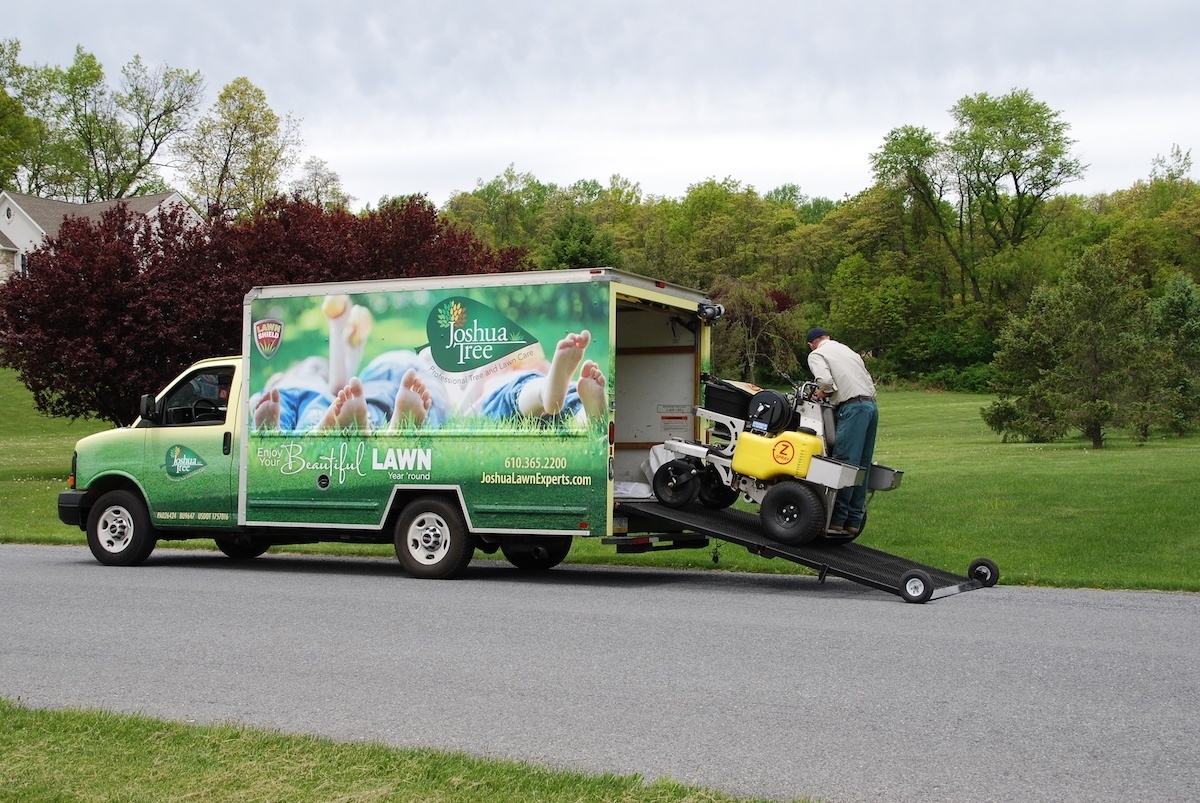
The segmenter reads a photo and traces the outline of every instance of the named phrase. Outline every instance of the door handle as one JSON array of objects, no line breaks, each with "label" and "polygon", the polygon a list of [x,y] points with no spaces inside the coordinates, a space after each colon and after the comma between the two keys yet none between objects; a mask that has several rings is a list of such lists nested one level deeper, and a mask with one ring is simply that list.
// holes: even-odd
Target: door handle
[{"label": "door handle", "polygon": [[232,433],[229,431],[225,431],[223,438],[223,455],[230,455],[232,447]]}]

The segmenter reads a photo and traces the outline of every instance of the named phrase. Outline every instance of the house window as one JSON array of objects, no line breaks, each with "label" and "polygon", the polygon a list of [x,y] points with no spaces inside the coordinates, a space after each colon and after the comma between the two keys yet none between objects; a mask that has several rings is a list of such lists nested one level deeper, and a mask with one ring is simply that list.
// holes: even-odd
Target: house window
[{"label": "house window", "polygon": [[10,205],[8,208],[7,206],[5,212],[6,218],[11,219],[12,217],[12,209]]}]

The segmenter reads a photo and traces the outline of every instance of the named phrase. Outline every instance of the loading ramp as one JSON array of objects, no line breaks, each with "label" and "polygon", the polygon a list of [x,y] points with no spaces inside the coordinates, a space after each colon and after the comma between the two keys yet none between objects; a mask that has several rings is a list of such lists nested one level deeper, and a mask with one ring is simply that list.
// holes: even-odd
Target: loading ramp
[{"label": "loading ramp", "polygon": [[625,552],[702,547],[712,538],[743,546],[756,555],[769,558],[779,557],[816,570],[822,583],[828,574],[900,596],[909,602],[923,602],[993,585],[999,575],[995,564],[985,559],[974,561],[966,577],[858,544],[823,540],[800,546],[790,546],[769,539],[763,532],[757,515],[736,509],[717,510],[696,504],[680,509],[671,508],[654,501],[619,501],[616,514],[639,520],[640,528],[663,528],[666,532],[660,536],[615,536],[602,540]]}]

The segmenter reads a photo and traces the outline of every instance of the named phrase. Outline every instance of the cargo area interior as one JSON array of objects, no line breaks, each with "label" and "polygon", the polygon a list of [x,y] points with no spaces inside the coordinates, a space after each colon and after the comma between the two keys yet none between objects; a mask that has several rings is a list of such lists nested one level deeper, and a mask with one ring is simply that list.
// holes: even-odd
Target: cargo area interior
[{"label": "cargo area interior", "polygon": [[660,308],[635,300],[622,300],[616,311],[616,364],[615,405],[614,494],[619,499],[653,498],[650,480],[661,456],[650,451],[671,436],[687,439],[698,438],[693,408],[699,401],[698,392],[701,367],[698,349],[700,320],[695,314],[673,309]]}]

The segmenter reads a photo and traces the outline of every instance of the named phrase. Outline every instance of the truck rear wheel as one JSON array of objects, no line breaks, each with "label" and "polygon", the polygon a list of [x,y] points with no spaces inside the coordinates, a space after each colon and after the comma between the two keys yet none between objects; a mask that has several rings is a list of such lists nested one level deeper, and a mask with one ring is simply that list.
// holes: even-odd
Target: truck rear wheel
[{"label": "truck rear wheel", "polygon": [[821,534],[825,518],[823,505],[819,496],[810,488],[796,481],[782,481],[770,488],[763,498],[760,508],[760,519],[768,536],[781,543],[794,546],[807,544]]},{"label": "truck rear wheel", "polygon": [[147,559],[155,547],[157,538],[144,503],[138,496],[128,491],[119,490],[109,492],[101,496],[89,511],[86,528],[88,544],[93,555],[101,564],[128,566],[139,565]]},{"label": "truck rear wheel", "polygon": [[423,497],[410,502],[403,510],[395,529],[394,541],[397,557],[405,570],[414,577],[434,579],[450,579],[460,574],[469,564],[474,552],[474,539],[467,529],[463,516],[455,505],[436,497]]},{"label": "truck rear wheel", "polygon": [[546,537],[533,544],[502,544],[500,548],[507,560],[515,567],[522,570],[546,570],[558,565],[565,559],[572,545],[572,536]]}]

